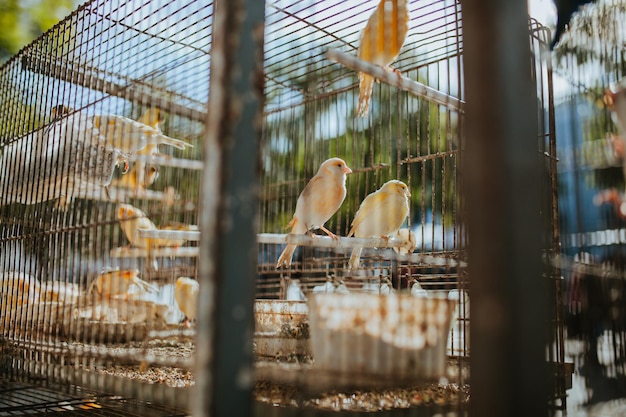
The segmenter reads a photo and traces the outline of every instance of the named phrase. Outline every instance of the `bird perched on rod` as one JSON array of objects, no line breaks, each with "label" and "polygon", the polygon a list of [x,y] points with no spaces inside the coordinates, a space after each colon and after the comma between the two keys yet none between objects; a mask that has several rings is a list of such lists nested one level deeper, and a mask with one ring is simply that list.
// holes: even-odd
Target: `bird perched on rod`
[{"label": "bird perched on rod", "polygon": [[[360,238],[380,237],[387,238],[392,234],[395,234],[402,225],[409,214],[409,202],[410,192],[406,184],[397,180],[390,180],[384,184],[380,189],[375,192],[368,195],[362,202],[356,214],[351,226],[348,237],[353,236]],[[362,248],[354,247],[348,265],[348,269],[354,269],[359,267],[360,259]]]},{"label": "bird perched on rod", "polygon": [[194,321],[197,317],[197,309],[199,289],[199,283],[194,279],[186,277],[179,277],[176,282],[174,292],[175,300],[179,308],[185,316],[185,326],[189,326],[189,323]]},{"label": "bird perched on rod", "polygon": [[[409,12],[408,14],[407,0],[381,0],[374,12],[370,17],[361,35],[358,51],[358,57],[365,61],[390,69],[390,65],[398,56],[405,41],[408,30]],[[359,95],[357,111],[357,116],[362,117],[366,115],[369,109],[370,99],[372,94],[374,78],[367,74],[359,72]]]},{"label": "bird perched on rod", "polygon": [[[324,223],[339,209],[346,196],[346,189],[345,185],[346,175],[353,172],[341,158],[330,158],[322,163],[316,174],[308,183],[302,191],[298,198],[294,215],[286,227],[291,229],[291,233],[298,234],[306,233],[313,229],[320,229],[332,238],[336,239],[335,235],[324,227]],[[292,257],[297,245],[293,244],[288,244],[281,254],[277,262],[277,268],[283,266],[287,267],[291,265]]]},{"label": "bird perched on rod", "polygon": [[152,259],[152,249],[162,247],[178,247],[184,244],[186,240],[180,239],[154,238],[140,237],[138,231],[140,230],[196,230],[195,226],[179,224],[168,226],[162,229],[158,229],[157,227],[148,217],[143,211],[129,204],[119,203],[117,210],[117,216],[121,228],[131,245],[137,247],[146,249],[148,261],[152,260],[151,265],[156,271],[158,267],[156,260]]}]

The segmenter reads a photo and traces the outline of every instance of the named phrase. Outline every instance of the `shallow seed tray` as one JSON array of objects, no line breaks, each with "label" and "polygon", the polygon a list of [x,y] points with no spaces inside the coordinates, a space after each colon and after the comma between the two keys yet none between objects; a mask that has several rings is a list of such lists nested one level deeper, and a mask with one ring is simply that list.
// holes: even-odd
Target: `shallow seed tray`
[{"label": "shallow seed tray", "polygon": [[408,294],[379,295],[375,294],[311,294],[308,299],[311,329],[312,351],[314,360],[313,369],[333,373],[343,377],[352,375],[411,380],[436,380],[445,376],[447,340],[454,317],[456,301],[442,298],[419,297]]},{"label": "shallow seed tray", "polygon": [[309,327],[308,308],[306,302],[298,301],[270,300],[257,300],[254,307],[255,323],[254,343],[255,353],[260,356],[276,357],[289,356],[311,356],[311,349]]}]

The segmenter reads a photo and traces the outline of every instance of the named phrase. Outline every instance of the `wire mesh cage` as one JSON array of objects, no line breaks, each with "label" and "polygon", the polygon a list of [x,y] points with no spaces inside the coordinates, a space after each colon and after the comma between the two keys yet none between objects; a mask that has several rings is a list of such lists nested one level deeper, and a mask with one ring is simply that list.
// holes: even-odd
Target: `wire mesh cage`
[{"label": "wire mesh cage", "polygon": [[[266,2],[264,57],[265,103],[260,163],[261,180],[255,313],[255,398],[261,402],[341,410],[396,408],[437,404],[465,408],[469,399],[469,304],[472,278],[468,277],[460,158],[463,129],[463,50],[460,3],[452,0],[397,1],[383,14],[398,25],[408,16],[405,42],[392,65],[396,72],[358,61],[361,32],[378,4],[362,2],[351,7],[322,1]],[[206,129],[213,6],[204,2],[115,2],[91,0],[0,68],[0,132],[3,152],[0,162],[2,297],[0,301],[2,359],[12,374],[33,374],[116,390],[122,385],[149,400],[185,407],[193,384],[194,324],[197,309],[200,176],[205,162],[202,138]],[[544,250],[552,258],[559,248],[555,131],[551,71],[539,55],[549,42],[549,31],[531,19],[528,29],[540,114],[537,148],[545,170]],[[298,209],[300,193],[331,157],[345,178],[345,196],[325,221],[305,220],[305,229],[284,230]],[[552,317],[545,327],[551,341],[546,359],[553,365],[555,405],[564,405],[567,380],[564,368],[560,270],[556,267],[546,273]],[[355,224],[367,196],[388,185],[401,192],[409,212],[390,206],[376,213],[368,223],[379,225],[389,215],[396,219],[382,232],[363,231]],[[368,111],[359,108],[359,71],[383,80],[373,85]],[[298,245],[288,261],[278,264],[286,244]],[[402,37],[402,31],[393,31],[383,37]],[[330,198],[330,191],[321,191],[320,201]],[[314,393],[303,397],[302,387]],[[327,233],[308,232],[316,227]]]}]

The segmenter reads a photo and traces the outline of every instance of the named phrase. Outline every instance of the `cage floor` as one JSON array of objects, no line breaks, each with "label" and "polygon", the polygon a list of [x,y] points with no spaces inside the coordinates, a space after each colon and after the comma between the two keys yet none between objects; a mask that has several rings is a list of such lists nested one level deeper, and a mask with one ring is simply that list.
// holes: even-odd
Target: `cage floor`
[{"label": "cage floor", "polygon": [[157,417],[174,416],[184,416],[188,414],[175,409],[121,397],[108,395],[73,386],[56,386],[48,384],[44,386],[33,383],[18,381],[12,381],[0,376],[0,416],[35,415],[43,414],[52,415],[59,413],[66,417],[75,416],[116,416],[120,417],[143,416]]}]

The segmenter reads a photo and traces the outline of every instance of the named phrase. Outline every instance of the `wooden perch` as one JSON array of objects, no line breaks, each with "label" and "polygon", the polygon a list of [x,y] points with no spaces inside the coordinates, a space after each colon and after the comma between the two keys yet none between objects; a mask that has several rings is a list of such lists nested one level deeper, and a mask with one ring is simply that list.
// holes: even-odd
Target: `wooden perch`
[{"label": "wooden perch", "polygon": [[414,95],[444,106],[462,114],[464,113],[464,102],[461,100],[419,82],[403,77],[396,73],[374,64],[369,63],[349,54],[334,50],[328,50],[326,54],[327,59],[338,63],[350,69],[369,74],[377,79],[395,87],[408,92]]},{"label": "wooden perch", "polygon": [[[170,247],[159,248],[151,249],[150,256],[155,257],[197,257],[199,253],[198,247],[180,247],[176,248]],[[111,249],[110,256],[114,258],[134,258],[147,257],[148,254],[146,249],[130,247],[121,247],[117,248]]]}]

